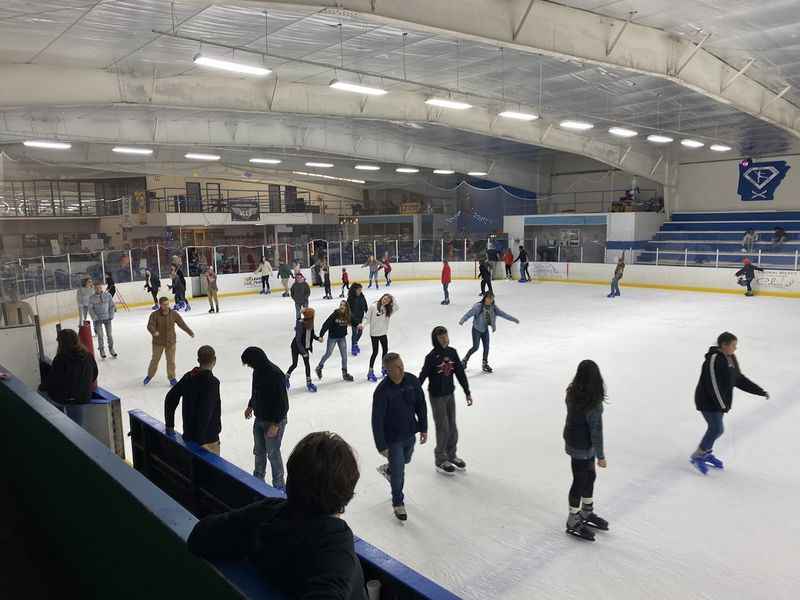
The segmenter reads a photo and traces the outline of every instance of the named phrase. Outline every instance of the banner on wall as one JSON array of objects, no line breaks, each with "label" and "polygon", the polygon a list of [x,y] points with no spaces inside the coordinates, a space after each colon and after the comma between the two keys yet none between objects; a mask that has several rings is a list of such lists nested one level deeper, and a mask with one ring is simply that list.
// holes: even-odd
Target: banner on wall
[{"label": "banner on wall", "polygon": [[257,199],[243,199],[230,199],[229,202],[231,218],[232,221],[245,221],[243,222],[259,221],[260,217],[259,204]]},{"label": "banner on wall", "polygon": [[775,192],[785,177],[790,168],[786,161],[757,162],[742,161],[739,165],[739,176],[738,193],[743,201],[758,201],[773,200]]}]

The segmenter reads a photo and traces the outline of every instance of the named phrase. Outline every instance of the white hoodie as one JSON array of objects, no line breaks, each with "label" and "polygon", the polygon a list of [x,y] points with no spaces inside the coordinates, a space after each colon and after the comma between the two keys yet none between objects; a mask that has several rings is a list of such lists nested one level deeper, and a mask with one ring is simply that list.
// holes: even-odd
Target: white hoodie
[{"label": "white hoodie", "polygon": [[272,276],[273,270],[271,265],[268,261],[264,261],[259,264],[254,274],[257,276]]},{"label": "white hoodie", "polygon": [[[389,324],[391,317],[387,316],[385,312],[378,313],[378,307],[376,303],[370,305],[367,317],[369,324],[370,332],[370,336],[378,337],[388,334]],[[396,299],[394,299],[393,303],[392,316],[400,309]]]}]

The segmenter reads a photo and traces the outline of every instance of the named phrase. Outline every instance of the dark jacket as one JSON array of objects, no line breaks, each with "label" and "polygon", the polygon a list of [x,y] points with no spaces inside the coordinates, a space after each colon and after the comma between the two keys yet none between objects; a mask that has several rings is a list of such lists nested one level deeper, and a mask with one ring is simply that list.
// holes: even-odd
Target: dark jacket
[{"label": "dark jacket", "polygon": [[98,370],[96,362],[93,356],[88,353],[66,355],[59,354],[55,356],[46,377],[43,387],[53,401],[63,404],[79,404],[89,402],[98,376]]},{"label": "dark jacket", "polygon": [[174,428],[174,415],[179,402],[183,399],[182,406],[183,438],[201,445],[219,441],[219,435],[221,431],[221,413],[220,382],[211,371],[195,368],[183,376],[178,383],[170,389],[165,398],[165,422],[167,427]]},{"label": "dark jacket", "polygon": [[744,276],[747,281],[752,281],[755,277],[755,270],[764,272],[764,269],[756,266],[751,263],[745,265],[739,270],[735,274],[736,277]]},{"label": "dark jacket", "polygon": [[256,420],[272,423],[280,423],[287,417],[289,405],[285,382],[285,375],[278,367],[268,360],[265,353],[260,348],[251,347],[246,350],[242,357],[249,364],[256,365],[253,370],[251,398],[248,405],[254,409]]},{"label": "dark jacket", "polygon": [[602,414],[603,410],[602,404],[596,408],[586,411],[579,410],[568,407],[566,421],[563,433],[566,453],[576,459],[585,460],[596,458],[605,459],[604,450]]},{"label": "dark jacket", "polygon": [[310,295],[310,288],[307,282],[303,281],[304,282],[295,282],[290,289],[290,294],[295,303],[299,305],[307,305]]},{"label": "dark jacket", "polygon": [[338,339],[346,337],[347,333],[347,329],[350,324],[345,318],[341,316],[339,311],[337,308],[325,321],[319,333],[320,337],[324,336],[326,332],[330,332],[330,339]]},{"label": "dark jacket", "polygon": [[149,292],[158,292],[160,288],[161,284],[159,277],[155,274],[151,273],[148,277],[145,282],[145,289]]},{"label": "dark jacket", "polygon": [[115,296],[116,292],[115,282],[112,276],[107,276],[105,280],[106,282],[106,291],[113,297]]},{"label": "dark jacket", "polygon": [[760,387],[741,373],[738,361],[734,355],[726,357],[719,347],[711,347],[705,356],[695,394],[695,404],[698,411],[720,412],[726,413],[731,409],[733,396],[733,389],[737,387],[749,393],[760,396],[766,396],[766,392]]},{"label": "dark jacket", "polygon": [[350,308],[351,316],[351,325],[358,325],[362,323],[364,319],[364,317],[368,310],[368,305],[363,293],[357,296],[353,293],[350,293],[348,297],[348,304]]},{"label": "dark jacket", "polygon": [[302,355],[313,352],[313,341],[319,341],[319,336],[314,332],[313,328],[309,329],[305,328],[303,320],[299,319],[296,323],[295,328],[295,335],[292,342],[295,349]]},{"label": "dark jacket", "polygon": [[525,249],[521,249],[517,257],[514,261],[515,262],[527,263],[529,261],[527,253]]},{"label": "dark jacket", "polygon": [[198,522],[188,538],[188,550],[196,555],[210,559],[247,560],[258,572],[264,581],[293,598],[312,600],[366,600],[364,577],[360,562],[355,553],[353,534],[345,521],[337,517],[299,514],[292,511],[287,501],[280,499],[267,499],[238,510],[207,517]]},{"label": "dark jacket", "polygon": [[292,275],[292,271],[288,264],[284,263],[279,265],[278,274],[279,278],[284,279],[289,279]]},{"label": "dark jacket", "polygon": [[479,274],[481,279],[486,280],[491,280],[491,274],[488,263],[482,260],[479,267]]},{"label": "dark jacket", "polygon": [[427,418],[427,411],[424,393],[417,377],[406,372],[401,384],[395,384],[388,376],[379,384],[374,393],[372,411],[372,427],[375,444],[379,452],[387,449],[390,444],[406,440],[419,432],[427,432],[428,427]]},{"label": "dark jacket", "polygon": [[442,348],[435,336],[432,334],[433,349],[426,357],[424,364],[419,376],[419,382],[422,386],[425,380],[429,378],[428,392],[431,397],[442,397],[453,393],[455,389],[454,373],[466,395],[470,395],[469,384],[462,363],[456,350],[452,347]]}]

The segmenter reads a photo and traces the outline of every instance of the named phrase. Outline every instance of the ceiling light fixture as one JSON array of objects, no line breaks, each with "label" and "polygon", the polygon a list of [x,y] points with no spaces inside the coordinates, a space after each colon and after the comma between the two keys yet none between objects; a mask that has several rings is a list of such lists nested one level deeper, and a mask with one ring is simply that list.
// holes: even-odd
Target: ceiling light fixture
[{"label": "ceiling light fixture", "polygon": [[451,175],[455,173],[455,171],[454,170],[444,169],[436,169],[432,171],[434,172],[432,173],[439,175]]},{"label": "ceiling light fixture", "polygon": [[378,171],[382,168],[381,167],[377,165],[362,164],[358,164],[353,167],[357,170],[370,171]]},{"label": "ceiling light fixture", "polygon": [[475,177],[483,177],[487,175],[488,174],[487,172],[479,171],[471,171],[467,173],[468,176]]},{"label": "ceiling light fixture", "polygon": [[200,153],[188,153],[184,155],[186,159],[194,160],[213,161],[220,160],[221,156],[219,155],[208,154]]},{"label": "ceiling light fixture", "polygon": [[560,122],[560,127],[572,130],[585,131],[593,128],[595,126],[592,124],[587,122],[570,120],[565,120]]},{"label": "ceiling light fixture", "polygon": [[412,174],[420,172],[418,168],[405,167],[399,167],[395,169],[397,173],[403,173]]},{"label": "ceiling light fixture", "polygon": [[248,162],[255,164],[278,164],[282,163],[282,159],[262,158],[251,158]]},{"label": "ceiling light fixture", "polygon": [[245,75],[266,76],[270,74],[271,70],[261,67],[239,63],[212,58],[198,54],[194,57],[193,62],[197,65],[218,69]]},{"label": "ceiling light fixture", "polygon": [[524,121],[532,121],[536,120],[540,117],[536,114],[514,111],[507,111],[499,112],[498,116],[505,118]]},{"label": "ceiling light fixture", "polygon": [[366,183],[364,180],[345,178],[327,175],[323,174],[300,171],[292,171],[293,174],[303,176],[314,177],[329,180],[341,181],[362,184]]},{"label": "ceiling light fixture", "polygon": [[647,140],[653,143],[664,144],[674,142],[673,138],[667,136],[656,134],[652,134],[647,136]]},{"label": "ceiling light fixture", "polygon": [[630,129],[619,127],[612,127],[607,131],[611,134],[618,137],[629,138],[637,136],[638,132]]},{"label": "ceiling light fixture", "polygon": [[48,149],[59,149],[64,150],[71,149],[72,145],[70,143],[36,140],[31,140],[27,141],[23,141],[23,145],[27,147],[39,148]]},{"label": "ceiling light fixture", "polygon": [[306,161],[305,166],[309,167],[318,168],[330,168],[334,167],[334,164],[330,163],[320,162],[307,162]]},{"label": "ceiling light fixture", "polygon": [[123,147],[112,147],[112,152],[121,154],[142,155],[152,155],[154,151],[151,149],[145,148]]},{"label": "ceiling light fixture", "polygon": [[685,147],[695,149],[703,147],[705,144],[699,141],[691,139],[681,139],[681,145]]},{"label": "ceiling light fixture", "polygon": [[464,110],[472,108],[472,105],[465,102],[461,102],[452,100],[433,97],[426,100],[425,103],[429,105],[434,106],[453,109],[458,110]]},{"label": "ceiling light fixture", "polygon": [[389,93],[384,89],[366,86],[337,80],[332,80],[329,87],[333,89],[366,95],[381,96]]},{"label": "ceiling light fixture", "polygon": [[714,144],[709,147],[710,150],[717,152],[726,152],[731,150],[732,148],[729,146],[721,144]]}]

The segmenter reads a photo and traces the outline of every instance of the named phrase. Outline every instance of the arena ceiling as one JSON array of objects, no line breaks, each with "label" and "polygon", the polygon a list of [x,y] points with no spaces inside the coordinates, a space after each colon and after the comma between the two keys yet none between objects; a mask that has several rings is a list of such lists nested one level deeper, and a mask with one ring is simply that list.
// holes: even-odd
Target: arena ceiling
[{"label": "arena ceiling", "polygon": [[[5,0],[0,5],[0,137],[9,158],[113,170],[135,168],[135,161],[109,155],[112,144],[148,145],[157,152],[145,162],[149,169],[182,162],[184,150],[218,151],[223,167],[241,171],[253,156],[277,156],[282,164],[258,168],[261,173],[299,169],[306,161],[325,158],[336,165],[328,175],[376,182],[403,182],[395,167],[485,172],[490,179],[535,189],[541,162],[564,153],[578,154],[669,184],[676,162],[733,156],[784,153],[797,149],[800,124],[799,12],[795,2],[730,0],[578,0],[555,3],[542,0],[379,0],[210,3],[202,0],[60,0],[32,3],[22,0]],[[269,68],[268,77],[252,78],[199,67],[192,60],[199,55]],[[24,148],[18,143],[33,136],[71,141],[74,149],[62,155]],[[384,89],[385,96],[369,97],[330,89],[332,79]],[[424,102],[434,96],[470,103],[467,111],[432,107]],[[539,115],[539,120],[524,122],[497,117],[504,109]],[[584,133],[562,129],[562,120],[585,121],[595,126]],[[607,132],[613,126],[636,130],[637,137],[622,139]],[[672,137],[675,142],[659,146],[644,139],[651,133]],[[356,172],[353,165],[369,160],[382,167],[380,171]],[[703,142],[704,148],[690,149],[679,144],[684,138]],[[732,147],[728,153],[710,152],[712,143]]]}]

